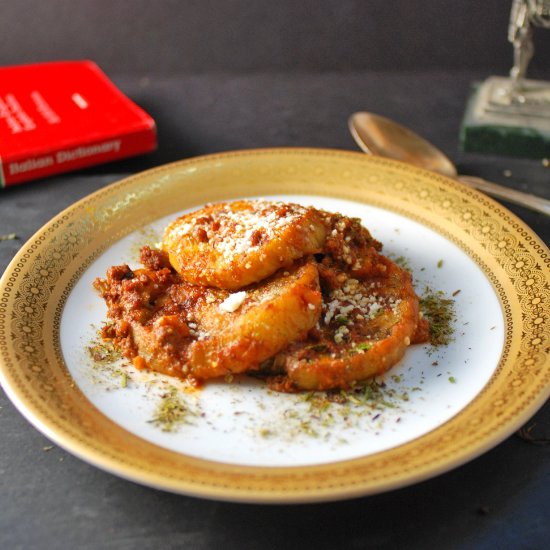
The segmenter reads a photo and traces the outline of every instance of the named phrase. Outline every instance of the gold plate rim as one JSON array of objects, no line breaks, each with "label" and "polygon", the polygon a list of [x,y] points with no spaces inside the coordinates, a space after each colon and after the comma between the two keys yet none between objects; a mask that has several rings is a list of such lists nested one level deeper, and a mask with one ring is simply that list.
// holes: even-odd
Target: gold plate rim
[{"label": "gold plate rim", "polygon": [[[115,182],[74,203],[38,230],[12,259],[0,281],[0,384],[23,415],[47,437],[79,458],[123,478],[167,491],[212,499],[259,503],[293,503],[335,500],[373,494],[409,485],[445,472],[491,449],[528,420],[550,396],[550,362],[548,357],[550,298],[549,251],[539,237],[522,221],[497,202],[453,180],[401,163],[349,151],[289,147],[245,150],[201,156],[160,166]],[[486,273],[497,293],[507,320],[505,350],[493,377],[479,395],[456,416],[426,435],[392,449],[364,457],[322,465],[293,467],[255,467],[223,464],[186,456],[155,446],[123,430],[96,410],[75,386],[63,362],[59,342],[59,324],[65,299],[87,265],[108,245],[143,224],[176,210],[172,193],[185,193],[186,205],[252,194],[248,178],[265,177],[255,186],[253,195],[288,192],[348,198],[388,209],[420,222],[458,244]],[[144,211],[148,212],[137,221],[132,213]]]}]

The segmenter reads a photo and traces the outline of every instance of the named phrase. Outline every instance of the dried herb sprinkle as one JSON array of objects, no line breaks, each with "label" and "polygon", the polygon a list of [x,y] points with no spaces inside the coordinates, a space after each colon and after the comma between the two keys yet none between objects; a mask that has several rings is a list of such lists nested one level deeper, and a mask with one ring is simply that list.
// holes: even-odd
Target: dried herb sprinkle
[{"label": "dried herb sprinkle", "polygon": [[10,233],[8,234],[4,234],[0,235],[0,241],[16,240],[18,238],[16,234],[14,233]]},{"label": "dried herb sprinkle", "polygon": [[424,295],[420,301],[420,309],[429,322],[430,326],[430,343],[434,346],[448,345],[453,339],[454,329],[453,324],[456,319],[454,307],[454,300],[445,297],[445,294],[441,291],[436,291],[426,288]]},{"label": "dried herb sprinkle", "polygon": [[164,432],[175,432],[182,424],[190,424],[190,417],[195,416],[195,412],[191,410],[181,397],[177,389],[172,386],[169,391],[163,394],[157,406],[150,422],[161,429]]}]

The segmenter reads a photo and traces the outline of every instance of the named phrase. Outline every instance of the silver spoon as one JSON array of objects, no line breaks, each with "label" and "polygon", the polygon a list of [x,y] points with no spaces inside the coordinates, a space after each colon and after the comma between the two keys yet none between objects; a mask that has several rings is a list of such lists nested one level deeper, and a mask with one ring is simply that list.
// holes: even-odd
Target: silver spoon
[{"label": "silver spoon", "polygon": [[440,150],[410,130],[387,118],[368,112],[356,112],[349,118],[348,123],[351,132],[358,146],[367,154],[396,159],[445,175],[493,196],[515,203],[550,216],[550,201],[534,195],[525,193],[472,176],[459,176],[455,166]]}]

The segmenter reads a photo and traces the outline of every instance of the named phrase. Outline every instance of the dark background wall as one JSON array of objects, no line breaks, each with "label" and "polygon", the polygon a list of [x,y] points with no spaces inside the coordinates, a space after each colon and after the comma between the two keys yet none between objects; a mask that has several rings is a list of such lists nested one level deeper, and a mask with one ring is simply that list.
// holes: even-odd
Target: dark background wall
[{"label": "dark background wall", "polygon": [[[474,69],[486,70],[492,74],[506,74],[512,63],[512,48],[507,39],[507,28],[512,0],[11,0],[4,0],[0,6],[0,65],[66,58],[89,58],[95,60],[108,72],[157,74],[223,71],[307,71]],[[534,78],[550,66],[550,31],[539,29],[536,33],[537,54],[528,75]]]}]

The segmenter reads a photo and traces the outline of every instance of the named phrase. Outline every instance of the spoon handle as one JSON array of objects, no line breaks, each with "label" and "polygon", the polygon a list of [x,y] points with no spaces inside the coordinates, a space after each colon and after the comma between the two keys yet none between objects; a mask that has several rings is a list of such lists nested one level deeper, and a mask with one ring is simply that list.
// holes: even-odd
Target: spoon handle
[{"label": "spoon handle", "polygon": [[550,215],[550,200],[539,197],[487,181],[478,177],[470,176],[458,176],[457,179],[461,182],[495,197],[529,208],[535,211]]}]

